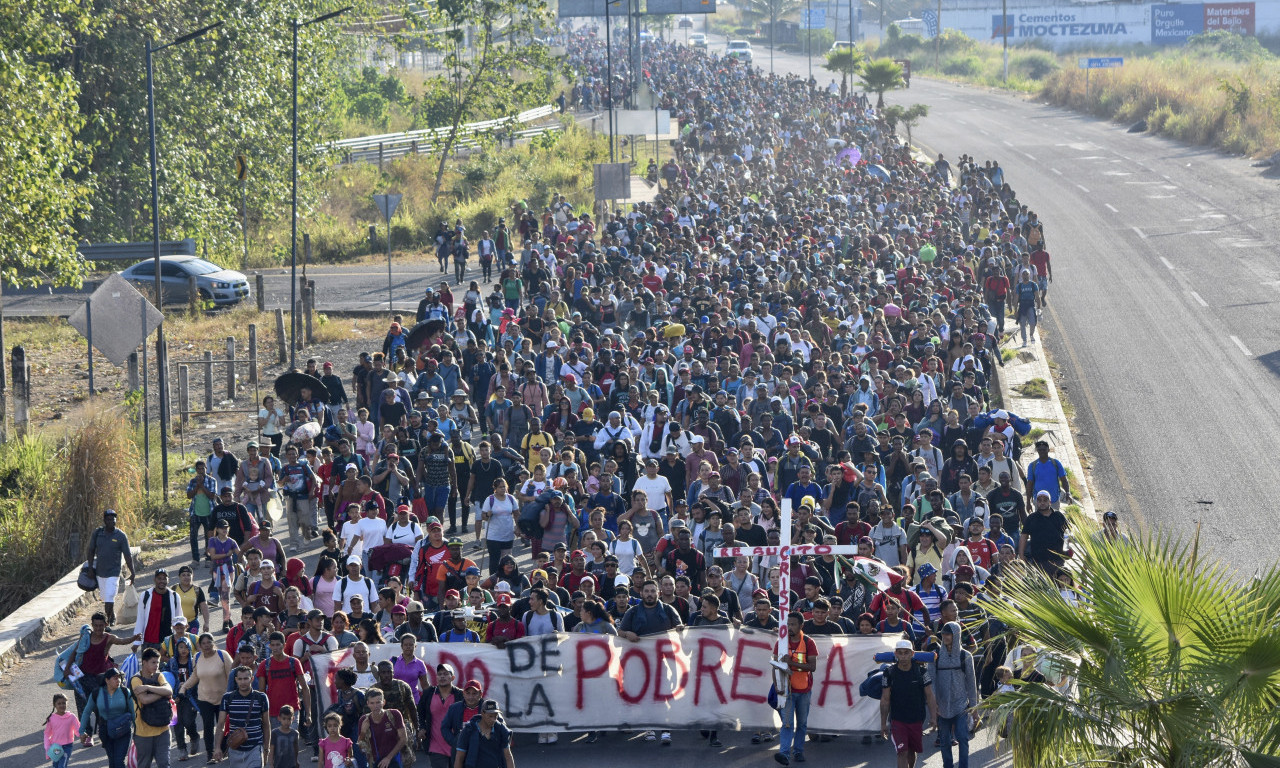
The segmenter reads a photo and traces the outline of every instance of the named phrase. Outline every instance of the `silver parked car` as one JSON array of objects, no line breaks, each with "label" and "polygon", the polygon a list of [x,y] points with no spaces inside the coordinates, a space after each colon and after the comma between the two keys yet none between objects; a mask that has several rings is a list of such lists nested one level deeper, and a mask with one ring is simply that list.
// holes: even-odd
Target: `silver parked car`
[{"label": "silver parked car", "polygon": [[[250,297],[250,287],[246,276],[240,272],[225,269],[195,256],[162,256],[161,261],[161,281],[164,294],[163,304],[184,303],[189,301],[190,278],[195,277],[199,300],[212,302],[216,305],[232,305]],[[121,276],[140,287],[153,288],[155,276],[153,259],[148,258],[129,267],[121,272]]]}]

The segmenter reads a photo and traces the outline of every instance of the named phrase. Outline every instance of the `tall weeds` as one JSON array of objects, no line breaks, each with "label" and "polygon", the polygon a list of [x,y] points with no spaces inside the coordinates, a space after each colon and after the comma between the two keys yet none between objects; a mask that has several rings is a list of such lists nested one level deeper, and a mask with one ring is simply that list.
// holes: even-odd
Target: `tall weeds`
[{"label": "tall weeds", "polygon": [[134,430],[126,417],[116,412],[102,412],[93,416],[81,426],[61,436],[32,435],[0,445],[0,616],[5,616],[67,573],[76,563],[70,546],[73,540],[78,541],[79,558],[86,552],[90,535],[100,524],[103,509],[117,509],[119,526],[127,532],[139,531],[155,521],[147,520],[141,504],[141,460],[134,442]]}]

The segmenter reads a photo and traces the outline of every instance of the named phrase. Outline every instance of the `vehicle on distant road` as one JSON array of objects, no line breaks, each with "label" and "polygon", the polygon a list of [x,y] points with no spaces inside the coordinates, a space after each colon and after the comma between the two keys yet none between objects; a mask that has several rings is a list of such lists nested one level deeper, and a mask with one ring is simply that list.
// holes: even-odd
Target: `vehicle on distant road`
[{"label": "vehicle on distant road", "polygon": [[706,49],[708,46],[708,42],[706,34],[702,33],[692,33],[689,38],[689,45],[695,48]]},{"label": "vehicle on distant road", "polygon": [[[192,256],[163,256],[160,261],[163,304],[185,303],[190,301],[190,278],[195,277],[198,300],[211,302],[215,305],[232,305],[250,297],[249,282],[243,273],[226,269],[200,258]],[[149,258],[132,265],[120,273],[125,279],[142,287],[153,288],[155,279],[154,260]]]},{"label": "vehicle on distant road", "polygon": [[639,33],[639,39],[641,43],[648,42],[652,41],[654,38],[652,33],[648,30],[641,30]]},{"label": "vehicle on distant road", "polygon": [[829,50],[833,53],[843,49],[850,49],[854,47],[854,44],[849,41],[843,40],[836,40]]},{"label": "vehicle on distant road", "polygon": [[686,16],[679,19],[678,23],[678,27],[682,29],[693,28],[693,22],[691,18]]},{"label": "vehicle on distant road", "polygon": [[753,62],[753,53],[751,43],[745,40],[730,40],[727,45],[726,52],[726,56],[736,58],[749,64]]}]

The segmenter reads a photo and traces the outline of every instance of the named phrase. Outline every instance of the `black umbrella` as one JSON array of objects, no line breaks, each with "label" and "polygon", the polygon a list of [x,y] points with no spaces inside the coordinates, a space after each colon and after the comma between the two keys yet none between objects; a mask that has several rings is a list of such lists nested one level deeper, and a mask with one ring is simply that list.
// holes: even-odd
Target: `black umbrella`
[{"label": "black umbrella", "polygon": [[291,407],[299,402],[301,398],[301,390],[305,387],[311,389],[313,396],[327,401],[327,389],[320,379],[312,375],[296,370],[285,373],[278,377],[274,384],[274,390],[277,396],[286,404]]},{"label": "black umbrella", "polygon": [[411,351],[416,351],[427,345],[433,337],[442,332],[445,327],[444,319],[432,319],[418,323],[409,331],[406,341],[406,348]]}]

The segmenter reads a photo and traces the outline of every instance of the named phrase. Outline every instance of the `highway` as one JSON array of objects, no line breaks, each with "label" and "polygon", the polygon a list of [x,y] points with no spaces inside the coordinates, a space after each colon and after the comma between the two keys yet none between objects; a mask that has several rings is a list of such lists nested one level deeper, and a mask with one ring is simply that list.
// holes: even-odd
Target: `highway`
[{"label": "highway", "polygon": [[[1099,509],[1115,509],[1127,525],[1133,522],[1190,540],[1201,523],[1201,551],[1223,558],[1244,577],[1277,562],[1280,541],[1264,533],[1271,489],[1280,487],[1280,464],[1252,460],[1264,437],[1280,429],[1280,339],[1274,315],[1280,296],[1280,264],[1272,255],[1280,238],[1276,182],[1245,159],[1126,130],[1121,126],[1015,95],[917,78],[909,89],[887,93],[886,103],[930,105],[930,114],[913,130],[914,138],[932,157],[941,151],[953,164],[961,153],[998,161],[1019,198],[1043,219],[1055,277],[1041,326],[1051,356],[1063,375],[1063,391],[1075,408],[1077,437],[1086,452]],[[808,76],[805,57],[775,53],[774,70]],[[819,68],[815,58],[814,74],[821,85],[833,74]],[[756,63],[768,71],[768,50],[757,50]]]}]

